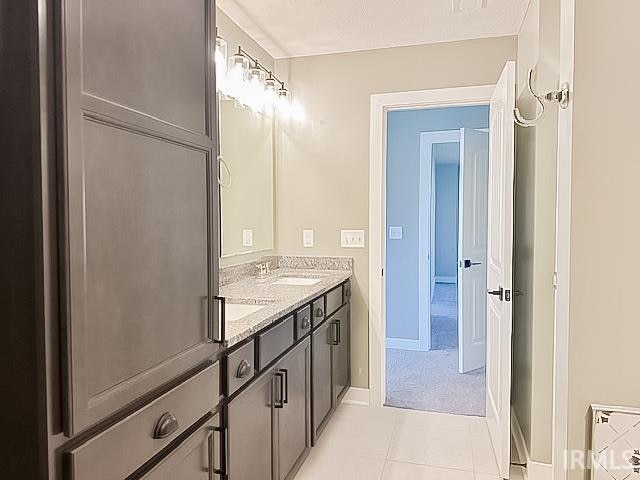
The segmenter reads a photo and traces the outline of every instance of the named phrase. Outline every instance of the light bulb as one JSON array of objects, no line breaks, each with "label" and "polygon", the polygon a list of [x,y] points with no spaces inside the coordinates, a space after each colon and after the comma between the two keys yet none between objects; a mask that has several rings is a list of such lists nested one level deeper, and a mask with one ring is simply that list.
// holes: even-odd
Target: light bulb
[{"label": "light bulb", "polygon": [[247,97],[247,104],[254,112],[261,112],[264,106],[266,94],[265,89],[265,72],[256,64],[248,70],[247,81],[247,89],[246,93]]},{"label": "light bulb", "polygon": [[226,94],[232,97],[242,104],[246,104],[247,77],[249,66],[249,61],[238,52],[230,57],[229,64],[225,86],[226,86]]},{"label": "light bulb", "polygon": [[278,97],[279,84],[277,80],[271,76],[265,80],[265,111],[269,114],[273,113],[273,109],[276,104]]}]

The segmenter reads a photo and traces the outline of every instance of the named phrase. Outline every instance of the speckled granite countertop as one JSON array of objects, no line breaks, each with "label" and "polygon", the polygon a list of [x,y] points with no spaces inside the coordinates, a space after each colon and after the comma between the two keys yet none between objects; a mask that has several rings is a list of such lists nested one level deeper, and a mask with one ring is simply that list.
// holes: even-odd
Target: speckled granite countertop
[{"label": "speckled granite countertop", "polygon": [[[233,346],[293,311],[333,288],[351,277],[352,272],[348,270],[330,270],[277,268],[267,277],[261,280],[254,277],[244,278],[238,281],[220,287],[220,295],[226,298],[227,304],[250,304],[265,305],[262,309],[236,320],[227,320],[225,326],[226,346]],[[273,284],[281,277],[319,278],[320,282],[309,286]]]}]

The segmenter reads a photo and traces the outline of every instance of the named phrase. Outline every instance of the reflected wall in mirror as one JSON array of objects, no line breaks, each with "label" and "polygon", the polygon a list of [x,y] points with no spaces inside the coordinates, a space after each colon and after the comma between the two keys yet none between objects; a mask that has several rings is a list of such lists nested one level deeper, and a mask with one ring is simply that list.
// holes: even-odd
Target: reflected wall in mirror
[{"label": "reflected wall in mirror", "polygon": [[237,104],[234,100],[220,96],[219,104],[220,142],[220,154],[221,158],[220,173],[221,186],[222,252],[223,257],[246,253],[270,250],[273,248],[273,195],[273,178],[274,130],[273,119],[266,115],[255,113],[250,109]]},{"label": "reflected wall in mirror", "polygon": [[[273,117],[252,110],[221,94],[218,98],[219,102],[218,114],[219,128],[220,167],[221,251],[223,259],[238,255],[272,250],[274,245],[274,122]],[[217,8],[217,34],[227,42],[229,57],[237,51],[239,45],[271,70],[274,66],[274,60],[264,49],[224,14],[221,10]]]}]

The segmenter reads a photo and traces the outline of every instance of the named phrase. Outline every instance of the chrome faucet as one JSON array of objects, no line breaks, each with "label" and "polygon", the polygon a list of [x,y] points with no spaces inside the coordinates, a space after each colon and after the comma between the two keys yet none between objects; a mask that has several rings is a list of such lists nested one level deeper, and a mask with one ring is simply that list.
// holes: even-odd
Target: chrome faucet
[{"label": "chrome faucet", "polygon": [[263,279],[267,277],[270,273],[270,267],[269,262],[264,262],[256,265],[256,267],[258,271],[257,278],[259,279]]}]

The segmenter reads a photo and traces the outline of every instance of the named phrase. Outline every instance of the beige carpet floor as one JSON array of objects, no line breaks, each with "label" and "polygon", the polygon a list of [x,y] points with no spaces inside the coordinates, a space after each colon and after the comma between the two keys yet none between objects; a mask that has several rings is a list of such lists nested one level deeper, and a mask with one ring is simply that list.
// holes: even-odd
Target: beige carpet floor
[{"label": "beige carpet floor", "polygon": [[481,416],[485,416],[485,368],[480,369],[464,374],[458,374],[458,349],[434,350],[428,352],[387,349],[386,373],[387,393],[386,405],[403,408],[446,413]]}]

